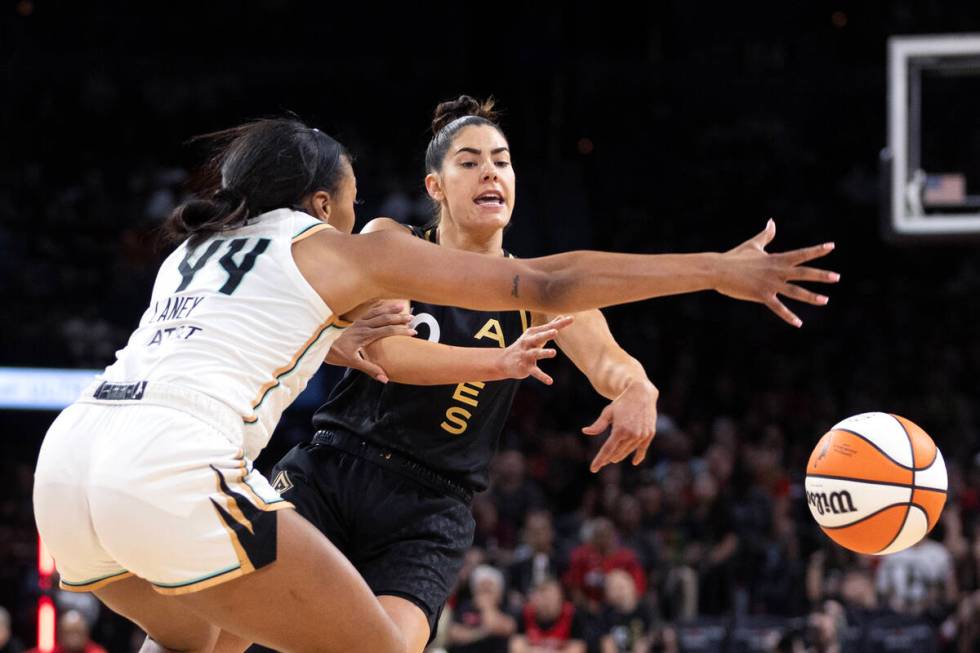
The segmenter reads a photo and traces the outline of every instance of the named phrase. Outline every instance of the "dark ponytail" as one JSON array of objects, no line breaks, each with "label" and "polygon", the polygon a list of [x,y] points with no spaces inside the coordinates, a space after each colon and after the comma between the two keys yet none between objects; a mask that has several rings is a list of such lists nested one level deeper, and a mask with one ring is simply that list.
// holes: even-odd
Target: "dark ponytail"
[{"label": "dark ponytail", "polygon": [[233,228],[245,223],[250,216],[246,198],[236,191],[229,189],[220,189],[209,199],[193,199],[175,208],[168,220],[165,227],[170,238],[175,241],[181,241],[188,237],[192,237],[192,245],[217,232]]},{"label": "dark ponytail", "polygon": [[296,207],[311,193],[322,190],[335,195],[346,172],[345,161],[349,164],[350,156],[346,149],[333,138],[294,119],[281,118],[260,120],[236,127],[195,138],[206,143],[215,153],[193,181],[198,197],[176,207],[163,226],[167,237],[173,241],[189,240],[194,247],[214,234],[243,226],[250,219],[277,208]]}]

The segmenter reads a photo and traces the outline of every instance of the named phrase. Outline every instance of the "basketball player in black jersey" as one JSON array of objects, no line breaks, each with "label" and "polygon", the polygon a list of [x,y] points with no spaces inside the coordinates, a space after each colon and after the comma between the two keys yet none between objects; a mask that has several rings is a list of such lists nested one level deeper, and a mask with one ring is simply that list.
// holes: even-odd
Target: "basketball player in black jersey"
[{"label": "basketball player in black jersey", "polygon": [[[315,435],[312,443],[295,448],[277,467],[272,476],[285,496],[296,503],[354,563],[403,631],[414,652],[423,650],[472,540],[474,524],[469,506],[473,493],[488,489],[488,468],[520,382],[514,379],[429,386],[379,383],[361,372],[349,371],[314,418]],[[513,208],[515,180],[505,139],[492,114],[492,107],[463,98],[437,108],[432,141],[427,151],[427,190],[440,207],[437,224],[411,229],[412,235],[444,246],[507,257],[501,241]],[[599,454],[594,466],[620,461],[631,452],[639,464],[654,433],[657,392],[640,363],[617,346],[599,312],[585,313],[559,333],[558,343],[613,404],[587,432],[598,435],[611,421],[618,431],[610,446]],[[453,346],[503,348],[515,342],[530,326],[547,322],[549,317],[522,311],[484,312],[413,302],[413,326],[421,338]],[[368,349],[373,357],[391,368],[408,344],[395,338]],[[376,219],[365,230],[407,229],[392,220]]]},{"label": "basketball player in black jersey", "polygon": [[[272,473],[273,486],[348,556],[401,630],[411,652],[423,651],[473,538],[472,495],[488,487],[488,468],[519,383],[513,378],[486,382],[458,381],[488,376],[461,351],[448,372],[432,359],[419,360],[419,339],[460,347],[506,348],[516,342],[527,329],[550,322],[551,316],[520,311],[483,312],[412,301],[414,337],[387,337],[365,347],[365,354],[397,382],[379,383],[373,367],[369,375],[351,368],[314,417],[315,434],[311,442],[297,446],[278,463]],[[491,105],[465,97],[438,106],[426,158],[426,188],[439,208],[437,221],[426,228],[409,228],[385,217],[372,220],[363,231],[410,231],[414,236],[449,248],[506,257],[501,240],[514,206],[515,180],[506,138],[495,120]],[[657,392],[640,363],[617,346],[599,310],[576,314],[573,323],[560,322],[557,343],[610,403],[585,433],[596,436],[611,427],[612,433],[592,463],[593,471],[631,456],[635,465],[641,463],[654,434]],[[355,355],[340,361],[335,354],[344,349],[340,338],[327,360],[367,370],[366,362]],[[244,649],[244,643],[224,634],[217,650]],[[795,316],[771,306],[782,317],[795,325]]]}]

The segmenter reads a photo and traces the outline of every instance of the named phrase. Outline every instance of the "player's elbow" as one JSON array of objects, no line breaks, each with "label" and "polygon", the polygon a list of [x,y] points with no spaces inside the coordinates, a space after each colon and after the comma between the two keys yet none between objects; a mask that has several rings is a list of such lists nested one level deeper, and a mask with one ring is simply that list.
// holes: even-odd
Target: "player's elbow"
[{"label": "player's elbow", "polygon": [[581,308],[575,300],[574,289],[578,282],[570,271],[562,269],[548,271],[532,270],[528,276],[526,284],[530,301],[526,308],[546,313],[554,314],[575,312]]}]

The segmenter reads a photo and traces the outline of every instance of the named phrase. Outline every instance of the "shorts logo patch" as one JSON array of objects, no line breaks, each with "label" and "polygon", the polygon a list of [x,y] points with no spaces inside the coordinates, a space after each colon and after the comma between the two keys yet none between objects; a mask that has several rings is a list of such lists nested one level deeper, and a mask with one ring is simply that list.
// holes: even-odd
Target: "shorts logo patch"
[{"label": "shorts logo patch", "polygon": [[93,394],[94,398],[102,400],[142,400],[148,381],[139,381],[139,382],[127,384],[103,382],[100,384]]},{"label": "shorts logo patch", "polygon": [[272,482],[272,486],[275,491],[281,494],[293,488],[293,484],[288,475],[287,471],[283,470],[278,473]]}]

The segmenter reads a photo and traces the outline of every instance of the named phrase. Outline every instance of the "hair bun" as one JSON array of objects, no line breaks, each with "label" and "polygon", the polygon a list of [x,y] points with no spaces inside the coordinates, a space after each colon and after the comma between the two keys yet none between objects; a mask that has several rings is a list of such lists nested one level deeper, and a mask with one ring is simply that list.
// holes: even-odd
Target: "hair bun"
[{"label": "hair bun", "polygon": [[440,103],[435,110],[432,126],[433,134],[437,134],[447,125],[460,118],[468,116],[477,116],[485,119],[493,123],[497,123],[497,114],[493,109],[496,101],[491,97],[481,102],[468,95],[461,95],[457,99]]},{"label": "hair bun", "polygon": [[237,208],[247,203],[247,199],[246,195],[237,189],[226,187],[221,187],[216,191],[212,197],[213,201],[227,205],[231,209]]},{"label": "hair bun", "polygon": [[199,230],[204,226],[217,220],[226,208],[216,201],[205,199],[195,199],[187,202],[175,208],[171,217],[175,228],[179,231],[179,235],[184,236],[191,234]]},{"label": "hair bun", "polygon": [[243,221],[248,218],[250,213],[246,196],[238,190],[224,187],[214,193],[210,199],[197,199],[191,200],[175,208],[171,215],[170,222],[170,228],[175,237],[182,238],[193,235],[205,230],[220,230],[223,217],[234,216],[236,220]]}]

